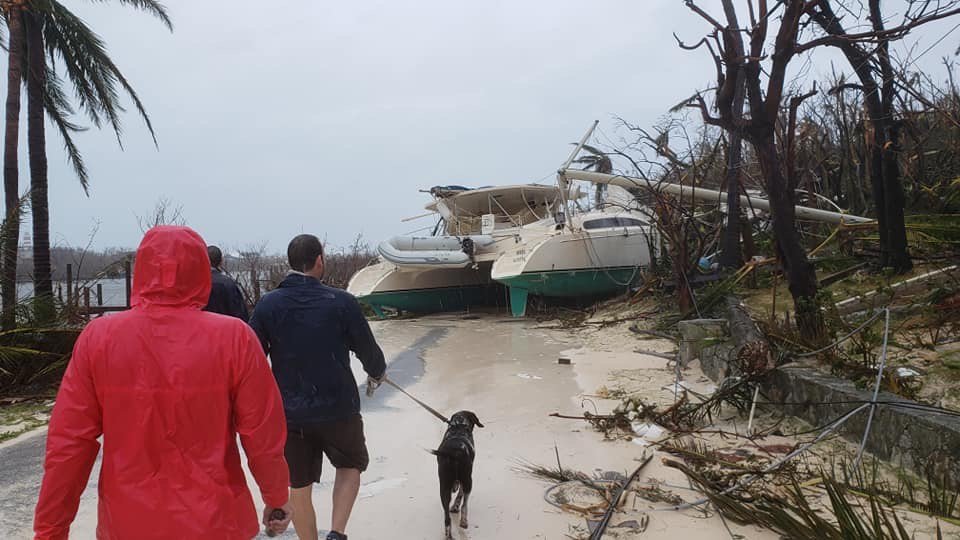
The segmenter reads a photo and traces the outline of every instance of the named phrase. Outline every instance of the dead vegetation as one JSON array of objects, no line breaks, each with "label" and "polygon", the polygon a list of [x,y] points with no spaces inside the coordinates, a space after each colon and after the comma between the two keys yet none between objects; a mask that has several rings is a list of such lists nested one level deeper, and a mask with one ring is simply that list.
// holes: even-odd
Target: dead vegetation
[{"label": "dead vegetation", "polygon": [[[583,420],[609,440],[636,440],[649,424],[665,427],[663,435],[647,441],[646,451],[660,454],[663,463],[685,475],[700,494],[693,497],[665,487],[655,478],[641,479],[628,491],[649,504],[640,516],[661,510],[716,512],[732,523],[757,525],[791,538],[915,538],[917,530],[953,533],[960,524],[957,492],[943,486],[949,483],[931,473],[918,477],[868,458],[860,462],[856,449],[838,440],[833,430],[849,416],[868,409],[870,402],[850,403],[851,413],[822,426],[789,431],[784,413],[771,413],[769,401],[760,399],[764,420],[754,419],[755,388],[771,369],[802,354],[827,369],[834,367],[847,377],[857,376],[872,388],[877,376],[884,331],[884,311],[869,310],[851,317],[832,313],[825,318],[839,341],[816,354],[801,344],[792,325],[778,317],[757,315],[761,328],[774,338],[771,346],[744,346],[736,352],[736,376],[729,378],[711,392],[699,392],[681,383],[675,390],[676,399],[664,403],[640,390],[632,390],[630,373],[611,373],[613,383],[599,389],[594,396],[605,404],[598,413],[596,405],[578,415],[553,414],[558,418]],[[933,324],[940,324],[942,334],[929,347],[956,339],[953,312],[931,309],[932,299],[945,309],[952,305],[952,285],[948,282],[907,297],[896,297],[896,304],[911,309],[893,310],[888,347],[891,360],[911,348],[899,341],[912,332],[931,332]],[[533,467],[537,476],[558,483],[556,490],[575,500],[562,500],[561,509],[595,521],[610,489],[594,490],[592,504],[582,504],[583,491],[598,477],[567,470],[563,475],[551,474],[546,469]],[[623,325],[631,312],[648,313],[630,327],[637,339],[674,339],[649,312],[649,306],[633,306],[626,297],[593,315],[590,320]],[[900,364],[894,360],[881,377],[882,388],[913,396],[924,386],[915,377],[898,372]],[[935,403],[909,405],[941,411]],[[621,506],[621,511],[633,518],[637,512]],[[870,291],[877,285],[861,283]],[[889,297],[879,307],[890,305]],[[578,538],[596,538],[586,533]]]}]

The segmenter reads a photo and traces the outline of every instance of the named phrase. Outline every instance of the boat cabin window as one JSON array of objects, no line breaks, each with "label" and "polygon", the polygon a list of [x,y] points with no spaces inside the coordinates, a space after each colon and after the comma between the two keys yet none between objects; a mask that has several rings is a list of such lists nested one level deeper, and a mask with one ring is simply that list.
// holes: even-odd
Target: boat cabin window
[{"label": "boat cabin window", "polygon": [[647,224],[640,219],[621,217],[610,217],[606,218],[594,219],[583,222],[583,228],[588,230],[593,229],[631,227],[642,227]]}]

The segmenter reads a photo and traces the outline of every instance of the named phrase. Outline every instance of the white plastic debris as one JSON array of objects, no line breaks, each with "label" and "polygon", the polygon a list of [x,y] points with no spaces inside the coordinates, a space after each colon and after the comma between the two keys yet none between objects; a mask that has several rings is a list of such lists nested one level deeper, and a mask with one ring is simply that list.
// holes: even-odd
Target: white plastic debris
[{"label": "white plastic debris", "polygon": [[630,425],[637,436],[631,441],[635,444],[642,446],[647,446],[661,437],[666,433],[666,429],[659,425],[651,422],[639,423],[640,422]]},{"label": "white plastic debris", "polygon": [[896,374],[898,378],[908,378],[917,377],[921,375],[919,372],[911,368],[905,367],[898,367],[896,370]]},{"label": "white plastic debris", "polygon": [[517,376],[523,379],[532,380],[542,380],[542,377],[525,373],[518,373]]}]

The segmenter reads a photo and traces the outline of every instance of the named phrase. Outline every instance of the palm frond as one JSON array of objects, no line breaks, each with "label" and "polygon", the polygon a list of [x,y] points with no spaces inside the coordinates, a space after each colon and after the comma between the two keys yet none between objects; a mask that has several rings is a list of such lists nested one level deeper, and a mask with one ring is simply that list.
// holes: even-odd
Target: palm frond
[{"label": "palm frond", "polygon": [[0,246],[9,241],[18,242],[20,238],[15,238],[12,230],[12,225],[14,221],[19,224],[22,220],[23,216],[28,210],[30,202],[30,193],[28,192],[20,198],[16,207],[15,207],[12,215],[5,216],[0,224]]},{"label": "palm frond", "polygon": [[7,41],[7,17],[5,12],[0,13],[0,19],[2,19],[3,23],[0,27],[0,50],[3,50],[5,52],[9,52]]},{"label": "palm frond", "polygon": [[30,384],[35,383],[55,373],[65,370],[70,360],[70,355],[66,355],[58,360],[51,362],[31,375],[29,377],[27,381]]},{"label": "palm frond", "polygon": [[36,2],[36,9],[41,9],[44,16],[44,37],[49,56],[57,58],[63,62],[67,78],[74,87],[79,108],[85,112],[96,127],[101,127],[104,122],[109,123],[117,135],[119,141],[122,130],[120,123],[120,114],[124,109],[119,103],[119,94],[116,87],[116,79],[106,63],[109,59],[104,41],[80,19],[55,0]]},{"label": "palm frond", "polygon": [[130,97],[156,144],[156,135],[152,123],[138,94],[110,57],[104,42],[87,24],[56,0],[34,1],[42,7],[45,21],[44,32],[49,54],[62,60],[69,80],[75,86],[77,99],[81,109],[87,113],[93,123],[99,128],[106,121],[114,131],[121,146],[122,128],[119,115],[126,109],[120,104],[118,86]]},{"label": "palm frond", "polygon": [[152,0],[90,0],[96,3],[105,3],[111,1],[119,4],[128,6],[138,10],[144,11],[156,17],[171,31],[173,30],[173,24],[165,6],[159,2]]},{"label": "palm frond", "polygon": [[[101,115],[108,120],[117,137],[118,143],[122,147],[122,129],[119,116],[125,110],[119,101],[118,83],[132,100],[156,145],[157,141],[152,122],[138,94],[110,57],[104,41],[85,23],[56,0],[49,0],[47,48],[59,54],[64,61],[71,81],[77,88],[81,106],[88,103],[87,111],[98,128]],[[124,3],[141,3],[147,0],[128,0]]]},{"label": "palm frond", "polygon": [[685,473],[710,500],[723,515],[741,524],[755,524],[780,533],[791,538],[814,538],[842,540],[910,540],[911,536],[892,507],[875,494],[868,494],[859,500],[832,477],[825,473],[821,474],[821,481],[830,506],[822,507],[812,504],[798,481],[793,478],[781,493],[770,491],[747,497],[728,492],[709,479],[700,471],[679,462],[668,462],[668,466],[679,469]]},{"label": "palm frond", "polygon": [[586,165],[586,170],[592,169],[599,173],[608,174],[612,173],[613,169],[612,161],[608,153],[587,144],[583,144],[581,148],[591,154],[575,159],[574,163]]},{"label": "palm frond", "polygon": [[0,374],[13,377],[23,363],[37,359],[45,355],[43,352],[28,348],[18,347],[0,346]]},{"label": "palm frond", "polygon": [[134,103],[137,110],[145,124],[150,134],[155,145],[158,145],[156,134],[149,116],[143,104],[138,95],[133,88],[115,65],[110,60],[110,65],[116,78]]},{"label": "palm frond", "polygon": [[89,175],[84,161],[78,147],[73,140],[72,134],[83,131],[87,129],[74,123],[69,118],[74,112],[72,105],[62,89],[62,80],[51,66],[47,66],[46,89],[44,96],[45,108],[48,116],[57,128],[64,142],[64,147],[67,154],[67,158],[79,179],[85,193],[89,196]]}]

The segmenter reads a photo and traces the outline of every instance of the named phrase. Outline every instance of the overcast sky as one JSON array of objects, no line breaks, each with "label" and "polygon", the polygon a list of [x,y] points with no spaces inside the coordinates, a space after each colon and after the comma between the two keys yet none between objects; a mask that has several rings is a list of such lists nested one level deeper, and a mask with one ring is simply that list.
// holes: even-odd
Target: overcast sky
[{"label": "overcast sky", "polygon": [[[695,89],[707,86],[713,77],[711,61],[702,54],[679,51],[671,33],[695,42],[708,28],[678,0],[512,1],[465,2],[445,0],[389,1],[247,0],[166,0],[175,28],[172,34],[148,15],[112,3],[67,2],[106,39],[113,57],[145,101],[160,140],[157,151],[137,116],[126,114],[123,151],[111,133],[91,131],[77,136],[91,172],[90,198],[86,197],[64,159],[59,139],[49,130],[51,225],[56,244],[82,246],[98,222],[94,246],[136,246],[141,235],[135,215],[147,215],[160,197],[170,199],[207,241],[236,249],[267,241],[269,251],[283,251],[291,235],[310,231],[341,247],[361,232],[370,243],[428,225],[424,220],[402,223],[400,219],[420,214],[428,196],[417,191],[438,184],[480,185],[553,181],[553,173],[594,118],[601,120],[601,136],[616,138],[615,114],[647,127]],[[939,58],[958,47],[959,31],[920,60],[940,80]],[[927,28],[914,37],[923,52],[960,21]],[[829,71],[830,56],[815,57],[814,69]],[[28,174],[24,143],[20,184],[26,189]],[[717,10],[717,0],[702,0],[701,5]]]}]

